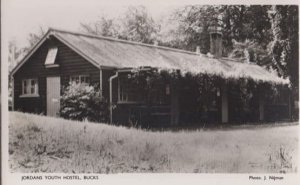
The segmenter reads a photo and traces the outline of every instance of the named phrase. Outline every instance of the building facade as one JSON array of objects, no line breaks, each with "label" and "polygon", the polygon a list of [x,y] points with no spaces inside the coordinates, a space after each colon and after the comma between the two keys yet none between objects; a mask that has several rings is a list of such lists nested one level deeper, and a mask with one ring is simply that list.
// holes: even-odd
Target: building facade
[{"label": "building facade", "polygon": [[[226,79],[236,80],[243,79],[249,79],[255,83],[260,84],[287,85],[288,81],[279,77],[260,66],[241,61],[235,61],[220,56],[222,44],[221,36],[216,33],[212,34],[211,40],[212,48],[219,56],[204,56],[198,52],[192,52],[157,46],[109,38],[70,32],[66,31],[50,29],[46,34],[11,73],[13,80],[13,110],[43,114],[56,117],[60,107],[60,98],[64,89],[70,82],[94,84],[99,84],[102,95],[110,102],[110,123],[125,123],[133,120],[153,126],[165,125],[177,125],[189,122],[210,122],[223,123],[243,120],[236,119],[240,113],[234,111],[237,106],[235,92],[235,86],[227,83]],[[137,68],[144,70],[156,69],[161,70],[177,70],[183,74],[204,74],[216,76],[223,80],[215,90],[212,98],[204,110],[196,110],[199,103],[193,92],[197,91],[192,82],[187,81],[179,86],[174,84],[172,79],[164,79],[156,83],[155,87],[151,89],[151,95],[145,103],[145,96],[136,90],[139,89],[128,82],[128,76]],[[254,110],[248,115],[254,121],[266,119],[266,104],[264,100],[263,89],[255,95],[257,100],[253,102]],[[285,113],[277,118],[280,119],[288,115],[288,100],[283,100]]]}]

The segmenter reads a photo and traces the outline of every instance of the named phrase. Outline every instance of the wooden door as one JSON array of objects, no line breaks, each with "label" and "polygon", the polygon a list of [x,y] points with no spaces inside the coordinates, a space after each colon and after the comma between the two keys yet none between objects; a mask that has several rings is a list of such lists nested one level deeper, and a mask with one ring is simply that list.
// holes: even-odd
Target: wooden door
[{"label": "wooden door", "polygon": [[47,115],[55,117],[59,111],[60,107],[60,77],[47,77]]}]

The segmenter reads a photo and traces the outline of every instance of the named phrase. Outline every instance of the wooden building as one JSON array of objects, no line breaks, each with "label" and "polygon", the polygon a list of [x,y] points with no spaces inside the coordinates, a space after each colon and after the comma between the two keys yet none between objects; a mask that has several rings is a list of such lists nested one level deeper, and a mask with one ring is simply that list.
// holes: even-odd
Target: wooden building
[{"label": "wooden building", "polygon": [[[140,43],[65,31],[53,29],[49,29],[45,35],[15,68],[11,74],[13,81],[13,109],[28,112],[41,113],[51,116],[56,116],[60,106],[60,98],[63,87],[68,85],[71,80],[80,83],[100,84],[101,93],[110,103],[110,121],[115,123],[128,122],[132,114],[139,115],[139,121],[143,119],[153,123],[177,125],[186,121],[197,122],[202,117],[188,105],[195,103],[192,94],[193,85],[174,88],[171,81],[160,82],[154,90],[156,94],[151,101],[151,105],[145,105],[140,94],[131,85],[126,82],[126,77],[133,69],[140,68],[172,69],[179,70],[183,73],[196,74],[211,74],[224,79],[250,79],[256,82],[275,84],[289,84],[288,80],[283,79],[255,64],[214,56],[210,57],[199,53]],[[224,82],[216,92],[216,105],[207,115],[216,122],[226,122],[235,120],[235,116],[230,113],[234,98],[233,88]],[[222,43],[221,36],[217,32],[211,34],[212,55],[220,53]],[[256,105],[256,115],[249,115],[260,120],[266,119],[264,102],[262,97]],[[190,97],[189,101],[184,97]]]}]

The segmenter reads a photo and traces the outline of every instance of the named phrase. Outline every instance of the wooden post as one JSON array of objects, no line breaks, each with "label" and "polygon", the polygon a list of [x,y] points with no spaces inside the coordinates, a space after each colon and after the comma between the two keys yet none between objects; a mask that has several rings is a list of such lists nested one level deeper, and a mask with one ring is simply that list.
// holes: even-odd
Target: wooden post
[{"label": "wooden post", "polygon": [[102,98],[103,94],[103,78],[102,69],[100,65],[99,66],[100,70],[99,68],[99,81],[100,95]]},{"label": "wooden post", "polygon": [[178,125],[179,119],[179,105],[178,94],[178,90],[175,86],[174,88],[174,83],[172,83],[170,84],[171,88],[171,103],[170,101],[171,107],[171,125],[176,126],[174,125]]},{"label": "wooden post", "polygon": [[12,103],[11,101],[12,105],[12,111],[16,110],[14,109],[15,105],[14,107],[15,102],[15,98],[14,85],[14,78],[15,77],[11,76],[12,84]]},{"label": "wooden post", "polygon": [[264,94],[262,90],[262,88],[260,88],[259,95],[259,121],[264,121]]},{"label": "wooden post", "polygon": [[288,106],[289,116],[289,120],[292,121],[293,120],[292,115],[292,103],[295,103],[293,102],[292,101],[292,97],[291,92],[292,91],[288,90]]},{"label": "wooden post", "polygon": [[113,96],[112,98],[113,94],[112,89],[113,84],[112,83],[113,79],[117,78],[118,76],[118,70],[115,75],[111,76],[109,79],[109,93],[110,93],[109,97],[110,101],[109,100],[110,114],[110,122],[112,125],[113,119]]},{"label": "wooden post", "polygon": [[222,90],[221,94],[222,92],[221,98],[222,102],[221,104],[222,112],[221,110],[222,118],[222,123],[227,123],[228,121],[228,94],[227,85],[225,82],[222,86]]}]

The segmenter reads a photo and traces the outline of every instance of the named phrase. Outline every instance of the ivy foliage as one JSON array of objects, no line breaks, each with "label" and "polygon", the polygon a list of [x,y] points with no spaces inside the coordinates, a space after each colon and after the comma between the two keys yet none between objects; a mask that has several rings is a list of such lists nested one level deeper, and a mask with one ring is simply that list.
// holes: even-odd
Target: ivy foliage
[{"label": "ivy foliage", "polygon": [[[143,67],[139,67],[141,68],[136,68],[133,70],[131,72],[128,76],[128,78],[131,82],[138,90],[139,94],[142,94],[145,98],[145,103],[150,104],[151,104],[154,96],[157,96],[157,94],[164,94],[165,92],[166,85],[177,84],[179,79],[181,75],[179,70],[162,70],[155,68]],[[158,89],[161,92],[157,92]]]},{"label": "ivy foliage", "polygon": [[256,109],[259,91],[264,91],[264,94],[267,94],[266,98],[271,102],[273,102],[280,96],[279,92],[282,87],[280,86],[262,82],[256,82],[251,79],[244,78],[236,79],[225,79],[216,75],[183,73],[178,70],[171,70],[152,68],[135,68],[128,76],[132,83],[138,88],[140,93],[144,94],[150,100],[152,90],[156,88],[163,88],[155,85],[160,82],[168,83],[172,85],[172,89],[176,89],[179,93],[182,106],[188,105],[182,109],[191,109],[191,111],[203,112],[213,110],[211,109],[216,109],[221,100],[221,94],[226,85],[227,91],[237,100],[236,108],[241,110],[248,109]]}]

